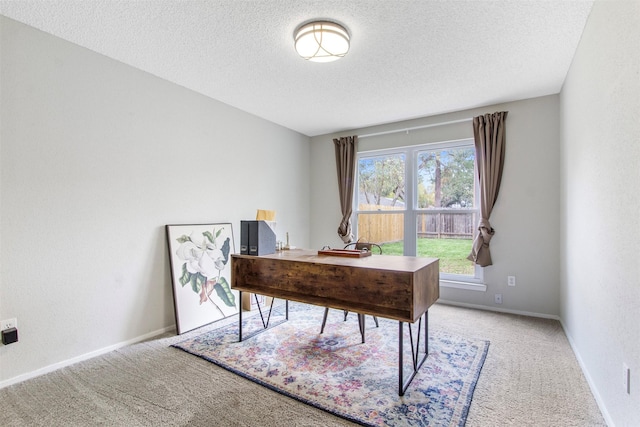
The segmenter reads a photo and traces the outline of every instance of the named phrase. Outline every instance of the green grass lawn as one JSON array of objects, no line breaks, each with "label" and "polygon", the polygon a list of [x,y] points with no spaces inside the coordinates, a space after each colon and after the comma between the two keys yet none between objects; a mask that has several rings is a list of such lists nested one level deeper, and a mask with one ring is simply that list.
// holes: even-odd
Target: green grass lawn
[{"label": "green grass lawn", "polygon": [[[462,239],[447,239],[425,238],[418,238],[417,256],[432,257],[440,258],[440,271],[444,273],[474,275],[474,267],[472,262],[466,259],[471,250],[472,244],[472,240]],[[381,245],[384,254],[391,255],[403,255],[403,242],[394,242],[392,243],[385,243]]]}]

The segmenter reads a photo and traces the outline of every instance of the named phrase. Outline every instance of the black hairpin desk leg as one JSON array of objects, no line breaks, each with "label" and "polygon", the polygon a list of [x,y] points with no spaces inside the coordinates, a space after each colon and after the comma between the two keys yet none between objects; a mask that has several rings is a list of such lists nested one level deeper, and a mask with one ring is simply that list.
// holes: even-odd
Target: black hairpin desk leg
[{"label": "black hairpin desk leg", "polygon": [[[254,295],[256,302],[263,325],[263,329],[255,331],[250,333],[246,338],[249,338],[269,328],[270,319],[273,307],[273,303],[275,298],[272,298],[267,317],[266,322],[258,299],[256,293]],[[242,312],[243,312],[241,303],[242,299],[242,291],[239,291],[240,306],[239,311],[239,342],[243,341],[243,319]],[[278,322],[271,326],[276,326],[288,320],[289,314],[289,307],[288,300],[285,300],[285,319]]]},{"label": "black hairpin desk leg", "polygon": [[409,333],[412,355],[412,359],[413,371],[407,380],[404,380],[403,369],[403,349],[404,345],[403,340],[403,322],[399,321],[399,384],[398,395],[403,396],[415,376],[428,357],[428,310],[424,314],[425,325],[424,332],[424,354],[421,359],[419,350],[420,344],[420,337],[422,322],[422,318],[419,319],[417,337],[415,345],[414,344],[412,328],[410,323],[407,323],[409,329]]}]

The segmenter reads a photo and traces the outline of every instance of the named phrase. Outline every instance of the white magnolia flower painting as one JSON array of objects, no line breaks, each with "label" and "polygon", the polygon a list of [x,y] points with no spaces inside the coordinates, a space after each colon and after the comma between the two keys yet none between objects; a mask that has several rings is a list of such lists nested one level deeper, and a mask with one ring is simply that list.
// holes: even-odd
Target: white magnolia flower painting
[{"label": "white magnolia flower painting", "polygon": [[238,313],[239,304],[237,291],[232,291],[230,285],[230,254],[234,252],[232,228],[230,222],[221,224],[185,225],[167,225],[166,229],[169,249],[173,287],[177,332],[181,334],[225,317]]}]

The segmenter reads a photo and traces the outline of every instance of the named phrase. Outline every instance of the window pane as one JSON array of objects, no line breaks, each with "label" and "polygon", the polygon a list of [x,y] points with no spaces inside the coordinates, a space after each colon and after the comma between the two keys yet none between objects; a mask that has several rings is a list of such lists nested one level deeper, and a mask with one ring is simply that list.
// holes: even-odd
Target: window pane
[{"label": "window pane", "polygon": [[436,257],[440,259],[439,263],[440,273],[467,275],[474,275],[475,271],[473,262],[466,259],[471,250],[476,218],[476,213],[466,213],[451,211],[424,213],[417,213],[417,256]]},{"label": "window pane", "polygon": [[358,210],[405,210],[405,154],[391,154],[382,156],[370,157],[363,157],[358,160],[358,181],[359,185],[358,200]]},{"label": "window pane", "polygon": [[386,255],[403,255],[404,251],[404,213],[389,213],[379,214],[375,214],[358,214],[358,232],[357,236],[360,241],[376,243],[382,247],[382,252]]},{"label": "window pane", "polygon": [[474,162],[475,152],[473,148],[455,148],[419,152],[417,158],[417,205],[418,209],[433,208],[474,208]]}]

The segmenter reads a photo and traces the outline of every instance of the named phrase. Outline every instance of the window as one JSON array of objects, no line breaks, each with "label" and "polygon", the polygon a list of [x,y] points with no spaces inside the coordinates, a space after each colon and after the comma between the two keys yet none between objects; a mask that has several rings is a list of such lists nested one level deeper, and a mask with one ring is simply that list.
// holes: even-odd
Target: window
[{"label": "window", "polygon": [[435,257],[440,259],[440,280],[480,283],[482,279],[482,269],[467,259],[476,233],[479,215],[477,174],[475,170],[475,151],[472,139],[444,143],[430,144],[398,149],[357,153],[357,185],[354,222],[358,239],[382,244],[384,254]]},{"label": "window", "polygon": [[354,191],[357,202],[356,217],[355,221],[358,239],[365,241],[384,244],[383,253],[394,255],[402,255],[404,251],[405,204],[406,196],[405,186],[406,178],[406,153],[400,152],[369,156],[358,154],[357,186],[358,191]]}]

